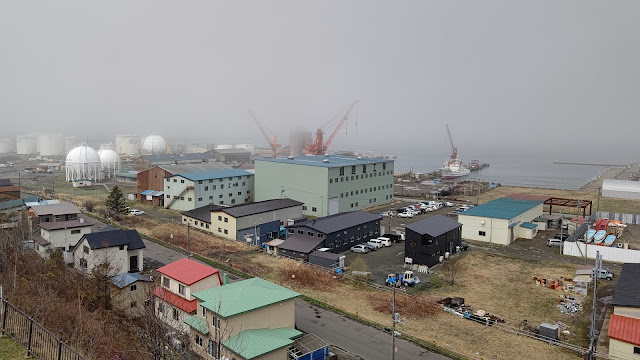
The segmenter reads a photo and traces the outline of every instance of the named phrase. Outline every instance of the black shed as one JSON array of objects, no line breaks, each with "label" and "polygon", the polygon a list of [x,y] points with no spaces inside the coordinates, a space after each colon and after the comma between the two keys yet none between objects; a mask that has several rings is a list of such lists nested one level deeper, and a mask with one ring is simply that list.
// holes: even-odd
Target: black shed
[{"label": "black shed", "polygon": [[426,265],[430,267],[436,265],[439,261],[439,256],[444,256],[446,252],[454,254],[461,243],[461,234],[462,224],[443,215],[436,215],[406,226],[405,245],[405,257],[413,259],[413,264]]}]

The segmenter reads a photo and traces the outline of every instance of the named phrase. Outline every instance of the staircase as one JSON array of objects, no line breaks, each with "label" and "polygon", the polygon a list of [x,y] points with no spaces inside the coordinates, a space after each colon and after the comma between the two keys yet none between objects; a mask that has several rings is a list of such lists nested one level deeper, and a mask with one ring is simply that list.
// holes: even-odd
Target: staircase
[{"label": "staircase", "polygon": [[170,208],[172,204],[176,201],[188,191],[194,189],[194,186],[190,186],[192,185],[188,186],[178,195],[173,197],[169,203],[164,206],[166,209]]}]

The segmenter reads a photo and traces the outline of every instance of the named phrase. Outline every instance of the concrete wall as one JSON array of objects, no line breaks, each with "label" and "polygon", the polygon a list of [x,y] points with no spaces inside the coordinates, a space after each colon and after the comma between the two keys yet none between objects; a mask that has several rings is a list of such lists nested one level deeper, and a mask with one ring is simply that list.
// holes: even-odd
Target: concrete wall
[{"label": "concrete wall", "polygon": [[[328,168],[313,166],[304,166],[292,164],[270,162],[268,161],[255,161],[255,201],[260,201],[285,197],[299,201],[305,204],[304,214],[316,216],[326,216],[328,213],[328,177],[327,172]],[[316,209],[315,213],[312,208]]]},{"label": "concrete wall", "polygon": [[[81,239],[83,235],[91,233],[91,226],[86,226],[82,227],[73,228],[65,229],[61,229],[48,231],[44,229],[41,229],[41,237],[47,240],[51,243],[50,247],[55,249],[56,248],[64,248],[64,251],[68,251]],[[72,233],[78,231],[78,233]]]},{"label": "concrete wall", "polygon": [[563,254],[566,255],[581,257],[586,257],[590,259],[595,259],[596,252],[599,252],[603,260],[622,263],[640,263],[640,250],[635,250],[613,247],[601,246],[588,244],[586,245],[582,242],[564,242]]},{"label": "concrete wall", "polygon": [[[351,166],[343,166],[343,176],[340,175],[341,167],[330,168],[328,172],[329,177],[328,194],[329,198],[337,198],[339,205],[339,212],[345,212],[364,209],[373,206],[387,203],[393,200],[394,166],[394,161],[381,161],[380,163],[372,164],[366,164]],[[364,172],[364,166],[366,166],[366,172]]]},{"label": "concrete wall", "polygon": [[640,356],[634,353],[634,349],[635,345],[614,339],[609,339],[609,354],[612,359],[631,359],[640,358]]}]

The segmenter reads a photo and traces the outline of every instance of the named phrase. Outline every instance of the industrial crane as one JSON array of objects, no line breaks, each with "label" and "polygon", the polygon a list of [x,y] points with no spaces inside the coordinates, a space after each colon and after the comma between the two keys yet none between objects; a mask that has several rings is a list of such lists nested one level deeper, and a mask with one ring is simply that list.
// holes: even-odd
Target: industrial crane
[{"label": "industrial crane", "polygon": [[305,146],[305,155],[322,155],[326,154],[328,147],[332,142],[340,129],[348,119],[348,118],[358,101],[353,102],[331,134],[326,142],[323,141],[324,137],[324,132],[321,128],[326,126],[334,120],[331,120],[320,128],[317,129],[315,138],[314,142]]},{"label": "industrial crane", "polygon": [[451,158],[452,160],[456,160],[458,157],[457,148],[454,144],[451,133],[448,127],[448,125],[446,125],[447,133],[448,133],[448,137],[451,149]]},{"label": "industrial crane", "polygon": [[252,111],[249,111],[254,121],[257,125],[261,131],[264,137],[267,141],[272,151],[272,157],[275,158],[277,157],[277,148],[281,147],[282,145],[277,142],[277,136],[274,136],[270,137],[257,119],[255,115]]}]

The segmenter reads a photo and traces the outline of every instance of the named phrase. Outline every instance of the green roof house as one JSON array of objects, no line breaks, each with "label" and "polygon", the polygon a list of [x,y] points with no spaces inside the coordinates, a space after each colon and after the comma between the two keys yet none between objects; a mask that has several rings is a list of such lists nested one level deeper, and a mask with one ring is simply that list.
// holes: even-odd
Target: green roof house
[{"label": "green roof house", "polygon": [[259,360],[288,359],[288,350],[303,334],[295,329],[295,299],[301,294],[259,278],[245,280],[196,292],[192,294],[198,301],[197,313],[186,319],[185,323],[189,326],[192,349],[205,358],[254,359]]}]

